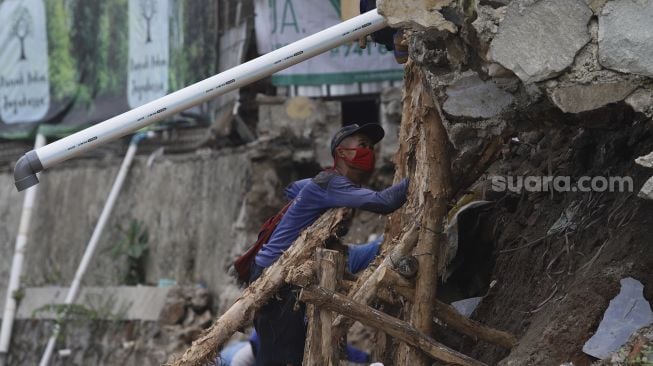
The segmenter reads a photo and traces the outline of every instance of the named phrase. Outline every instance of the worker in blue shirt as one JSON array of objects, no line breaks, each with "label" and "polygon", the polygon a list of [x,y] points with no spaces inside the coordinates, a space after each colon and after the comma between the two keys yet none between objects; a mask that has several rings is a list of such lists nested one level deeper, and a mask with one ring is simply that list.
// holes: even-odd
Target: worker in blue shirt
[{"label": "worker in blue shirt", "polygon": [[[272,234],[269,240],[256,255],[251,271],[250,283],[255,280],[287,250],[303,230],[315,222],[323,213],[332,208],[342,207],[357,208],[382,214],[391,213],[403,205],[406,200],[408,185],[407,179],[382,191],[376,191],[361,187],[370,177],[374,170],[375,160],[373,147],[384,137],[384,131],[379,124],[351,124],[340,129],[331,140],[331,152],[334,159],[334,167],[319,173],[316,177],[295,182],[286,189],[286,194],[293,202]],[[256,314],[254,324],[260,338],[260,347],[256,365],[271,366],[301,365],[306,334],[305,315],[305,305],[297,300],[298,288],[286,284]]]}]

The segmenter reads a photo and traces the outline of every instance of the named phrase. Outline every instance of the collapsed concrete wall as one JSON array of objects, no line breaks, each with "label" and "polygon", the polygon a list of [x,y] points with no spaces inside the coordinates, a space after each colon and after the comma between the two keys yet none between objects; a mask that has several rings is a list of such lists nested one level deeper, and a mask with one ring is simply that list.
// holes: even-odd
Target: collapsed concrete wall
[{"label": "collapsed concrete wall", "polygon": [[[596,1],[592,0],[536,0],[439,2],[435,8],[432,3],[415,0],[409,6],[397,7],[386,1],[379,3],[379,8],[398,25],[411,25],[411,54],[414,61],[426,67],[431,74],[432,84],[445,115],[452,144],[457,153],[454,166],[463,169],[473,157],[483,152],[493,136],[505,136],[546,126],[569,124],[583,127],[618,128],[622,122],[634,114],[643,119],[652,117],[653,89],[651,51],[653,47],[653,27],[647,19],[653,10],[653,3],[631,0]],[[412,20],[425,18],[420,14],[440,12],[445,20],[456,25],[453,32],[439,21],[433,21],[430,28]]]},{"label": "collapsed concrete wall", "polygon": [[[404,6],[397,7],[390,1],[378,0],[379,8],[397,25],[408,26],[411,59],[429,73],[430,82],[442,113],[451,144],[453,176],[458,180],[481,160],[499,160],[485,173],[511,177],[536,176],[567,176],[575,182],[581,176],[626,176],[632,179],[636,190],[643,185],[642,172],[634,167],[635,158],[651,150],[650,130],[653,107],[653,84],[650,53],[653,48],[653,24],[648,20],[653,10],[653,2],[633,0],[524,0],[403,1]],[[646,281],[650,300],[650,257],[648,253],[650,223],[644,218],[651,207],[628,192],[609,194],[594,193],[522,192],[515,194],[497,193],[497,214],[516,211],[513,216],[501,216],[496,226],[497,239],[497,268],[493,275],[500,287],[489,295],[476,318],[483,322],[513,332],[522,339],[511,353],[494,351],[474,340],[468,342],[466,349],[488,363],[510,365],[559,363],[590,364],[590,358],[582,353],[582,345],[594,329],[620,277],[633,274]],[[599,201],[601,209],[578,214],[576,220],[589,220],[594,227],[583,234],[583,229],[557,236],[547,231],[561,214],[556,205],[574,200]],[[489,179],[480,179],[469,189],[482,196],[490,184]],[[638,211],[642,220],[624,219],[615,225],[613,215],[626,215]],[[424,24],[425,14],[436,12],[442,17],[432,16],[431,24]],[[563,262],[564,249],[573,252]],[[646,184],[640,197],[648,197]],[[522,202],[538,202],[529,207]],[[521,155],[523,162],[515,162]]]},{"label": "collapsed concrete wall", "polygon": [[[124,248],[115,253],[117,244],[127,236],[118,227],[126,228],[136,219],[149,234],[144,274],[146,283],[156,285],[161,279],[171,279],[179,283],[205,283],[214,295],[218,295],[227,303],[237,296],[238,290],[226,273],[227,266],[251,241],[259,224],[280,206],[282,187],[298,174],[293,170],[293,157],[286,145],[277,141],[232,150],[208,151],[185,155],[160,157],[149,162],[148,156],[138,157],[134,162],[84,281],[84,285],[104,286],[123,284],[129,267]],[[23,286],[69,285],[96,223],[120,164],[120,157],[115,157],[105,161],[85,160],[71,162],[57,169],[46,171],[42,176],[33,216],[22,282]],[[0,215],[3,223],[0,227],[0,250],[5,253],[0,260],[0,289],[5,292],[23,196],[14,190],[11,173],[0,174]]]}]

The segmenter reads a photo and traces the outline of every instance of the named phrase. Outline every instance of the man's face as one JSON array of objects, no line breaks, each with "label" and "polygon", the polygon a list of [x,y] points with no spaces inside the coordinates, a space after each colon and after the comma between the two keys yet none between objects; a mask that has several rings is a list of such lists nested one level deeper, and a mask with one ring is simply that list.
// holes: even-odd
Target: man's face
[{"label": "man's face", "polygon": [[358,133],[347,137],[338,145],[338,148],[345,148],[341,149],[337,149],[336,154],[342,158],[343,157],[351,160],[355,157],[356,151],[354,150],[343,150],[345,149],[366,148],[373,149],[373,145],[371,140],[368,136],[363,134]]}]

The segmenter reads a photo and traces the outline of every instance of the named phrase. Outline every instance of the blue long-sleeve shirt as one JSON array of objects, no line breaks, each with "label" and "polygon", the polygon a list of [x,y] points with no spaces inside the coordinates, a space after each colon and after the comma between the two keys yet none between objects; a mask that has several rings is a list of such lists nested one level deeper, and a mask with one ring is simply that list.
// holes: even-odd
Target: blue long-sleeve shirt
[{"label": "blue long-sleeve shirt", "polygon": [[278,259],[292,244],[303,230],[315,222],[317,218],[330,208],[341,207],[357,208],[382,214],[388,214],[399,208],[406,200],[408,181],[405,179],[399,183],[381,191],[375,191],[358,186],[345,177],[333,172],[323,172],[314,178],[300,180],[291,184],[285,191],[287,198],[294,200],[267,243],[262,246],[255,259],[255,263],[262,267],[268,267]]}]

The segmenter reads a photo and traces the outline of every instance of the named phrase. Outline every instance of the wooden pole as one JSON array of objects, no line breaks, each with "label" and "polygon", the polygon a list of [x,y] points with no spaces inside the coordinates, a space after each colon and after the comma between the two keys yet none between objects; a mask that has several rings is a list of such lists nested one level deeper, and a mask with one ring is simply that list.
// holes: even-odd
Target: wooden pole
[{"label": "wooden pole", "polygon": [[[448,327],[462,334],[475,338],[509,349],[513,347],[517,344],[517,338],[510,333],[492,328],[475,321],[464,316],[457,311],[452,306],[437,300],[435,302],[434,317],[440,320]],[[384,271],[382,282],[383,286],[387,286],[410,302],[414,302],[415,291],[411,287],[411,283],[394,270],[389,268]],[[397,299],[393,299],[390,291],[378,291],[377,294],[381,300],[394,304],[398,303]],[[379,290],[388,290],[383,287]]]},{"label": "wooden pole", "polygon": [[[333,313],[325,309],[319,309],[314,305],[309,304],[307,309],[308,321],[308,327],[306,344],[303,363],[305,365],[314,365],[335,366],[339,366],[339,345],[332,335],[332,329]],[[321,248],[316,248],[315,259],[317,266],[317,270],[319,286],[331,291],[335,291],[337,282],[342,276],[340,269],[344,268],[343,258],[340,252]]]},{"label": "wooden pole", "polygon": [[[419,265],[415,289],[415,299],[420,299],[411,303],[410,322],[416,329],[425,334],[430,334],[433,326],[432,322],[438,277],[438,268],[440,248],[444,238],[442,233],[447,210],[447,203],[451,196],[452,182],[449,154],[449,139],[426,76],[420,67],[411,63],[406,68],[404,110],[410,109],[412,118],[411,123],[417,124],[421,130],[417,144],[415,160],[419,163],[416,168],[414,180],[424,182],[418,194],[418,200],[423,208],[419,238],[413,254],[417,258]],[[406,360],[401,364],[425,366],[429,363],[425,355],[408,351]]]},{"label": "wooden pole", "polygon": [[313,304],[322,309],[326,309],[337,312],[364,324],[387,333],[387,334],[423,351],[434,358],[454,365],[473,366],[480,366],[485,364],[468,356],[464,355],[441,344],[420,332],[409,324],[368,306],[357,303],[344,296],[317,286],[311,286],[303,289],[300,295],[300,301]]},{"label": "wooden pole", "polygon": [[315,248],[322,245],[327,238],[333,233],[346,214],[347,209],[336,209],[323,214],[315,223],[305,230],[293,244],[272,266],[268,267],[260,278],[251,284],[229,309],[221,316],[215,322],[210,328],[202,333],[182,355],[171,364],[177,366],[197,366],[204,365],[213,360],[221,347],[235,332],[251,322],[255,312],[279,289],[284,282],[290,268],[299,266],[310,259]]},{"label": "wooden pole", "polygon": [[457,311],[452,306],[436,300],[435,305],[435,317],[442,321],[448,327],[458,332],[474,338],[477,338],[505,348],[510,349],[517,344],[517,338],[513,335],[507,332],[495,329],[468,318],[464,316]]},{"label": "wooden pole", "polygon": [[[393,266],[393,261],[409,253],[413,248],[417,241],[419,230],[417,226],[413,225],[410,229],[406,231],[398,243],[393,249],[390,255],[384,258],[380,265],[376,269],[368,268],[357,281],[352,290],[350,291],[349,296],[353,301],[366,305],[374,298],[377,288],[383,277],[385,272],[385,268]],[[351,320],[342,316],[338,316],[332,324],[342,336],[353,323]]]}]

